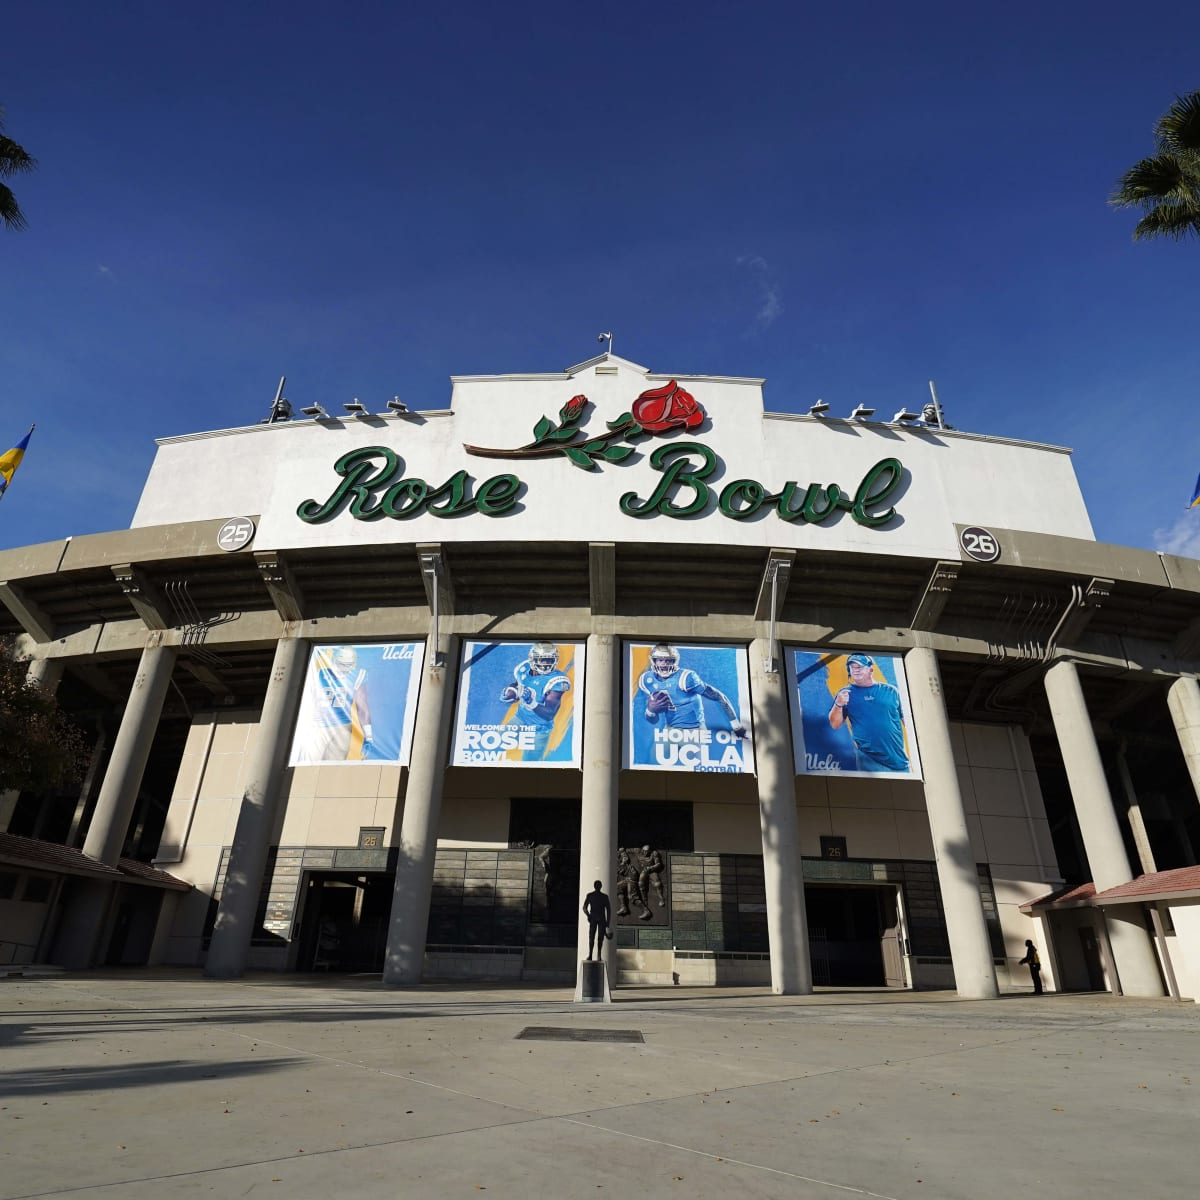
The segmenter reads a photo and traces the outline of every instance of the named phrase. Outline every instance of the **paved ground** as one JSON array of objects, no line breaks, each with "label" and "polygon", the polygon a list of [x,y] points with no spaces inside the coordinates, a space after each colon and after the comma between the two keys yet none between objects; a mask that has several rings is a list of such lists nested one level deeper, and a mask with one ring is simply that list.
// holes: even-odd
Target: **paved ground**
[{"label": "paved ground", "polygon": [[[1194,1196],[1200,1092],[1200,1006],[1088,996],[1009,996],[993,1002],[961,1002],[949,994],[825,993],[789,1000],[754,990],[625,990],[611,1007],[575,1008],[560,988],[383,990],[377,980],[257,977],[233,984],[213,984],[192,973],[146,971],[0,980],[0,1198],[83,1195],[100,1200],[195,1196],[519,1198],[787,1197],[791,1200],[849,1200],[854,1196],[970,1200],[1017,1196],[1166,1198]],[[568,1030],[641,1031],[645,1043],[536,1041],[516,1037],[530,1025]]]}]

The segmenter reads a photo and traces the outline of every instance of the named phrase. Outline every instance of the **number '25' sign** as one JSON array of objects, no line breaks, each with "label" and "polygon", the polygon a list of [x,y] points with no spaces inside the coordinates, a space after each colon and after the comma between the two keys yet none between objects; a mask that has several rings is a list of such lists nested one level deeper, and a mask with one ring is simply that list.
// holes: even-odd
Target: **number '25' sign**
[{"label": "number '25' sign", "polygon": [[976,561],[988,563],[997,561],[1001,553],[999,542],[991,532],[981,527],[969,527],[962,530],[959,537],[960,546],[965,554]]}]

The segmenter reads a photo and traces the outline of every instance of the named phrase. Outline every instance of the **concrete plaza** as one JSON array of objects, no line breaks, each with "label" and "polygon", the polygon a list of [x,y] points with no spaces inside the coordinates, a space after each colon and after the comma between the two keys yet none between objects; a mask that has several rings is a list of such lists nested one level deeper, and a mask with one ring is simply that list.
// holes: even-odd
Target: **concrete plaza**
[{"label": "concrete plaza", "polygon": [[[576,1007],[563,989],[435,987],[384,991],[377,978],[250,977],[237,983],[210,983],[194,972],[148,970],[0,980],[0,1198],[85,1195],[91,1200],[185,1196],[574,1198],[579,1197],[870,1197],[981,1200],[1018,1195],[1163,1198],[1195,1195],[1195,1142],[1200,1114],[1200,1005],[1056,994],[964,1002],[947,993],[822,992],[807,998],[779,998],[759,990],[622,990],[613,1006]],[[519,1038],[530,1027],[610,1039],[635,1030],[643,1041]]]}]

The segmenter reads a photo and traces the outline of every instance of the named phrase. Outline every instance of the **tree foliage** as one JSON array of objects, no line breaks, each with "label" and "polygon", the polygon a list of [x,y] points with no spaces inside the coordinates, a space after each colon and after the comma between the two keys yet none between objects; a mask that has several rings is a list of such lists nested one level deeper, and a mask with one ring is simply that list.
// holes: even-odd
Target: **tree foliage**
[{"label": "tree foliage", "polygon": [[2,181],[19,173],[28,173],[36,167],[36,161],[21,145],[4,135],[3,109],[0,109],[0,219],[7,228],[18,230],[26,228],[27,222],[11,189]]},{"label": "tree foliage", "polygon": [[1144,214],[1134,229],[1133,238],[1169,237],[1181,239],[1190,235],[1200,236],[1200,90],[1177,98],[1155,127],[1156,153],[1138,162],[1122,176],[1110,200],[1115,207],[1141,209]]},{"label": "tree foliage", "polygon": [[84,734],[72,724],[59,707],[53,695],[26,677],[26,663],[18,659],[10,642],[0,642],[0,791],[15,790],[45,792],[82,777],[87,764],[88,744]]}]

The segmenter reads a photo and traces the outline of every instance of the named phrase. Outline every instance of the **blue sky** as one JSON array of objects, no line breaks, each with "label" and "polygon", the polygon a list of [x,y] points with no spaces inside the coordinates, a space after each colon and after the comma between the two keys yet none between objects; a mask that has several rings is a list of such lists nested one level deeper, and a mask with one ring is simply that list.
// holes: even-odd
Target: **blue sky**
[{"label": "blue sky", "polygon": [[30,451],[0,509],[0,547],[127,526],[159,437],[252,423],[266,413],[280,374],[295,405],[402,397],[413,407],[446,407],[450,374],[557,370],[594,354],[598,330],[614,330],[617,352],[657,371],[765,376],[768,409],[799,412],[823,396],[837,416],[863,401],[884,410],[922,404],[935,378],[948,420],[961,429],[1068,445],[1100,540],[1200,554],[1200,513],[1184,512],[1200,465],[1200,243],[1133,244],[1134,217],[1104,204],[1119,173],[1152,148],[1152,125],[1176,94],[1200,87],[1200,10],[1176,5],[1167,27],[1113,1],[1028,6],[752,3],[447,3],[438,7],[374,3],[47,3],[6,13],[5,131],[40,159],[37,173],[11,181],[31,227],[0,235],[0,441],[7,447],[38,421]]}]

